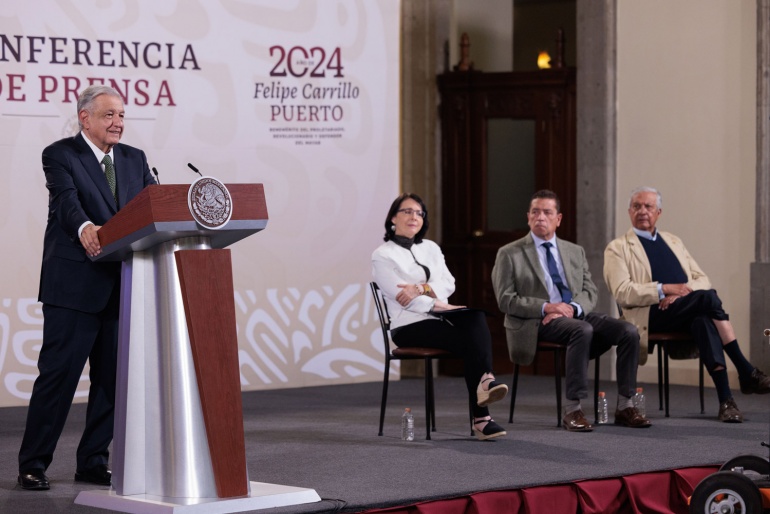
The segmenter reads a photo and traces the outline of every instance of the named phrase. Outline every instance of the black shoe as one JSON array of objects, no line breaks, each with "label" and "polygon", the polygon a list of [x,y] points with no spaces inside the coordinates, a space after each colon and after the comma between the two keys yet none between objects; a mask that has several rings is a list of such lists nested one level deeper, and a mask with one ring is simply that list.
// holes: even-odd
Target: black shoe
[{"label": "black shoe", "polygon": [[98,485],[109,486],[111,485],[111,471],[107,465],[97,465],[99,466],[82,471],[75,472],[75,482],[81,482],[90,483]]},{"label": "black shoe", "polygon": [[39,469],[31,469],[29,470],[21,471],[18,476],[17,480],[19,485],[25,490],[49,490],[50,488],[49,481],[43,470]]},{"label": "black shoe", "polygon": [[[488,419],[480,419],[474,422],[473,430],[478,440],[486,440],[504,436],[506,435],[506,431],[490,418]],[[482,430],[479,430],[476,426],[476,424],[480,424],[486,422],[486,424]]]},{"label": "black shoe", "polygon": [[757,368],[755,368],[748,379],[740,381],[740,389],[742,394],[766,394],[770,393],[770,378]]}]

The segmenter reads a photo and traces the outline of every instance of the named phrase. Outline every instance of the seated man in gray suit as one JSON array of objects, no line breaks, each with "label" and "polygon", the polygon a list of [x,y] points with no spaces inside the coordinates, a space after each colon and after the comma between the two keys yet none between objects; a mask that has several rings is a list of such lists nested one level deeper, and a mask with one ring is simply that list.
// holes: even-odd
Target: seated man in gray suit
[{"label": "seated man in gray suit", "polygon": [[599,354],[613,345],[617,346],[618,399],[614,420],[616,424],[637,428],[648,427],[652,424],[633,407],[632,398],[635,391],[639,348],[639,334],[632,324],[592,312],[597,298],[597,290],[591,278],[583,247],[557,238],[555,233],[561,221],[560,203],[556,193],[542,189],[533,195],[527,215],[530,233],[523,238],[503,246],[498,252],[491,277],[499,307],[505,314],[506,335],[512,361],[521,365],[530,365],[534,360],[538,339],[566,345],[566,399],[562,423],[565,430],[584,432],[594,429],[583,414],[580,401],[588,396],[588,365],[590,354]]},{"label": "seated man in gray suit", "polygon": [[705,366],[714,381],[720,405],[717,419],[729,423],[741,423],[743,417],[734,400],[729,386],[724,353],[728,355],[738,371],[741,392],[745,394],[770,394],[770,378],[749,363],[740,350],[731,322],[708,278],[688,252],[681,240],[672,234],[657,230],[656,223],[661,213],[662,202],[660,193],[652,187],[641,187],[632,191],[628,211],[633,226],[625,235],[612,241],[605,249],[604,278],[611,292],[623,309],[623,317],[636,325],[639,330],[643,364],[647,356],[648,332],[689,331],[698,347]]}]

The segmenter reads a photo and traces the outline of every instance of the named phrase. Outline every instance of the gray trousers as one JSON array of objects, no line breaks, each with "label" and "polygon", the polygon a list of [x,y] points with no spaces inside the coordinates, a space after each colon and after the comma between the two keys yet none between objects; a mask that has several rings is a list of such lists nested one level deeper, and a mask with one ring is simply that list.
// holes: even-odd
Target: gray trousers
[{"label": "gray trousers", "polygon": [[617,361],[616,366],[618,394],[631,398],[635,394],[639,351],[639,335],[635,326],[630,323],[601,314],[588,313],[583,320],[572,318],[556,318],[546,325],[540,324],[538,335],[539,340],[565,344],[566,348],[566,398],[573,401],[588,398],[588,377],[587,368],[590,359],[600,355],[613,346],[617,346]]}]

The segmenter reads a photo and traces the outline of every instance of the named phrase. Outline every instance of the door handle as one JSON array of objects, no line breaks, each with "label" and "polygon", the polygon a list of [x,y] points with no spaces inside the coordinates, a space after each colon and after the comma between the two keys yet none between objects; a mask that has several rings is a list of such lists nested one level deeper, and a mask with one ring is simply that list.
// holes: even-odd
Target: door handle
[{"label": "door handle", "polygon": [[479,238],[484,236],[484,231],[479,229],[473,231],[472,236],[476,238]]}]

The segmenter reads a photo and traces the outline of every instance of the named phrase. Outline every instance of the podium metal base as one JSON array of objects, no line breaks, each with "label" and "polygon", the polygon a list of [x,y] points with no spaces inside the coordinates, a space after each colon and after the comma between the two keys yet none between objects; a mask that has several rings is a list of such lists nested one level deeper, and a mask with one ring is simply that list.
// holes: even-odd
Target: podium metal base
[{"label": "podium metal base", "polygon": [[267,483],[250,482],[250,496],[234,498],[179,498],[163,497],[144,494],[120,496],[113,489],[107,490],[83,491],[75,498],[75,504],[83,505],[121,512],[139,514],[224,514],[310,503],[322,501],[315,490]]}]

